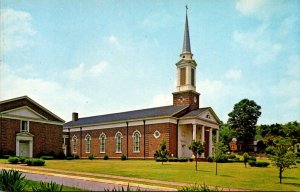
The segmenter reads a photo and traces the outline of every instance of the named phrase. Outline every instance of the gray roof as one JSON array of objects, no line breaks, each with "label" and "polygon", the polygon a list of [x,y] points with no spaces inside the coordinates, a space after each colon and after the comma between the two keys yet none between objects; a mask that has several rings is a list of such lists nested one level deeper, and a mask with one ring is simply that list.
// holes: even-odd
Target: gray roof
[{"label": "gray roof", "polygon": [[184,34],[183,48],[182,52],[185,53],[183,52],[187,52],[191,53],[190,37],[189,32],[188,17],[186,13],[185,29]]},{"label": "gray roof", "polygon": [[191,111],[188,113],[182,116],[183,117],[191,117],[199,115],[201,113],[206,110],[210,108],[211,107],[207,107],[205,108],[201,108]]},{"label": "gray roof", "polygon": [[78,126],[92,124],[98,124],[112,122],[125,121],[137,119],[151,118],[153,117],[168,116],[173,117],[171,116],[176,116],[176,114],[189,107],[190,106],[176,106],[170,105],[172,106],[167,106],[152,108],[137,110],[125,112],[102,115],[80,118],[77,121],[73,122],[71,121],[64,124],[64,127]]}]

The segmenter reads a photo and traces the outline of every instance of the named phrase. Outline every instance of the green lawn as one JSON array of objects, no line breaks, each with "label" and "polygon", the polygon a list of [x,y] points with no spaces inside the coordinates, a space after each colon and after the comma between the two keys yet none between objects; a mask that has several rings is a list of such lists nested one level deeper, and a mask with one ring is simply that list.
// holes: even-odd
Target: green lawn
[{"label": "green lawn", "polygon": [[[210,186],[214,186],[234,188],[258,190],[270,190],[291,191],[300,190],[300,169],[298,163],[298,168],[286,170],[283,174],[283,184],[279,184],[278,170],[270,165],[268,168],[262,168],[250,167],[244,168],[244,163],[231,163],[219,164],[218,175],[215,175],[215,163],[199,162],[198,167],[199,171],[195,171],[195,162],[190,162],[184,163],[178,162],[161,164],[152,160],[129,160],[125,161],[117,160],[48,160],[46,163],[45,168],[50,168],[75,171],[97,173],[143,178],[191,183],[204,183]],[[5,161],[0,160],[3,164]]]}]

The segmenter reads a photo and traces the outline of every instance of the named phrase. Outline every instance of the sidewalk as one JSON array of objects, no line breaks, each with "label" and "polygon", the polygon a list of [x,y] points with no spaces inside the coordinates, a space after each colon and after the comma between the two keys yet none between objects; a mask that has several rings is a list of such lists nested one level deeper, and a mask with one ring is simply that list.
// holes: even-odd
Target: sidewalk
[{"label": "sidewalk", "polygon": [[[144,189],[148,189],[158,191],[177,191],[177,189],[175,188],[192,185],[190,183],[176,182],[165,181],[149,179],[119,176],[104,174],[94,173],[82,172],[72,171],[66,170],[52,169],[41,167],[31,167],[24,165],[16,165],[4,164],[0,164],[0,168],[12,168],[17,169],[23,172],[33,173],[37,174],[50,175],[58,176],[66,178],[71,178],[83,180],[99,182],[111,184],[119,185],[127,187],[128,183],[129,183],[130,187],[139,187]],[[247,190],[236,189],[230,188],[225,188],[219,187],[224,191],[249,191]],[[175,187],[173,188],[154,186],[158,184],[166,185]],[[140,184],[137,182],[144,182],[148,184]],[[100,178],[94,178],[92,177],[102,177]],[[121,180],[127,180],[125,181],[119,181]],[[132,180],[133,182],[127,182]],[[78,175],[80,176],[73,176]]]}]

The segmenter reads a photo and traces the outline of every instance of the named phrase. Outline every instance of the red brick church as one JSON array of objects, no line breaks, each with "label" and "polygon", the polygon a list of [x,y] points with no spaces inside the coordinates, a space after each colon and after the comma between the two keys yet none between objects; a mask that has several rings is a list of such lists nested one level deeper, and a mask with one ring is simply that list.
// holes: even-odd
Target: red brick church
[{"label": "red brick church", "polygon": [[153,158],[155,152],[159,147],[163,139],[166,140],[168,149],[174,157],[191,157],[192,153],[188,148],[192,140],[200,140],[205,141],[206,152],[201,156],[204,157],[211,155],[213,146],[213,133],[218,141],[219,136],[219,127],[220,121],[211,107],[200,108],[200,95],[196,90],[196,70],[197,64],[193,57],[191,50],[188,20],[187,14],[186,16],[183,45],[183,49],[180,55],[180,60],[176,63],[177,71],[177,83],[176,90],[173,94],[173,105],[109,114],[87,117],[78,118],[78,113],[73,113],[71,121],[64,124],[64,150],[71,155],[77,155],[84,158],[92,154],[97,158],[102,158],[106,155],[112,158],[118,158],[125,154],[130,159],[138,158],[141,159]]}]

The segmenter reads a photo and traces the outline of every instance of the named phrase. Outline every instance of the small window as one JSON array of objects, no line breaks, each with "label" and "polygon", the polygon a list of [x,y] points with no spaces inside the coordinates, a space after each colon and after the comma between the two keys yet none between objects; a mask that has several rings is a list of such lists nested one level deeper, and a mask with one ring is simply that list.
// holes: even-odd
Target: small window
[{"label": "small window", "polygon": [[192,67],[191,72],[191,83],[194,87],[195,85],[195,71]]},{"label": "small window", "polygon": [[99,138],[100,142],[100,153],[105,153],[105,149],[106,135],[103,133],[102,133]]},{"label": "small window", "polygon": [[157,130],[156,130],[153,135],[156,139],[160,137],[160,132]]},{"label": "small window", "polygon": [[141,135],[139,131],[137,129],[133,134],[133,152],[140,152],[140,139]]},{"label": "small window", "polygon": [[180,71],[180,85],[185,85],[186,83],[186,68],[181,68]]},{"label": "small window", "polygon": [[91,137],[88,133],[85,138],[86,142],[86,153],[90,153],[90,147]]},{"label": "small window", "polygon": [[122,151],[121,152],[122,146],[122,133],[118,131],[115,136],[116,140],[116,153],[121,153]]},{"label": "small window", "polygon": [[72,147],[73,151],[72,149],[73,153],[77,153],[77,138],[75,134],[72,139]]},{"label": "small window", "polygon": [[28,126],[29,122],[27,121],[21,121],[21,132],[29,132],[29,127]]}]

